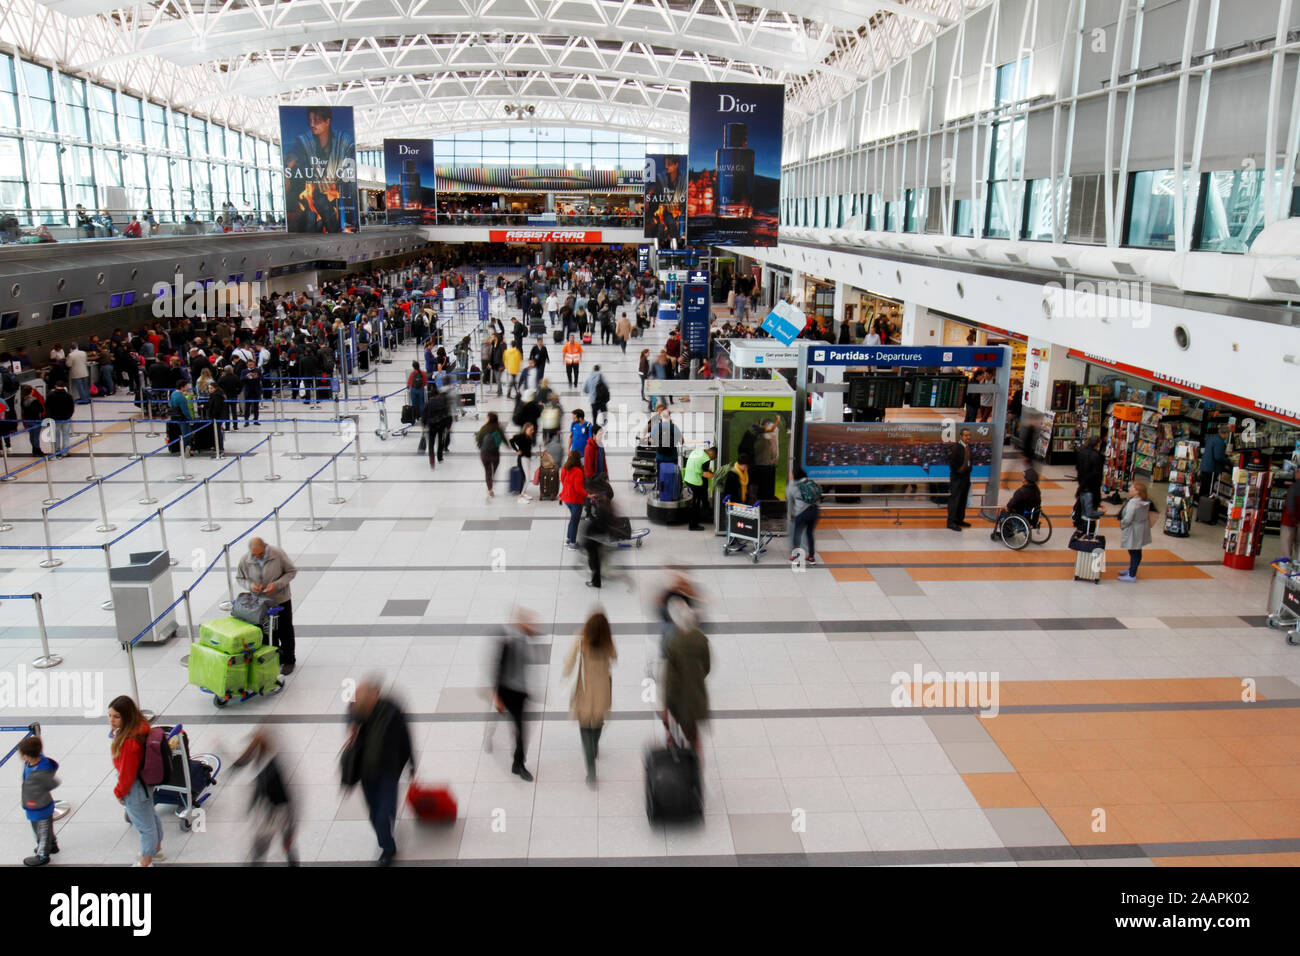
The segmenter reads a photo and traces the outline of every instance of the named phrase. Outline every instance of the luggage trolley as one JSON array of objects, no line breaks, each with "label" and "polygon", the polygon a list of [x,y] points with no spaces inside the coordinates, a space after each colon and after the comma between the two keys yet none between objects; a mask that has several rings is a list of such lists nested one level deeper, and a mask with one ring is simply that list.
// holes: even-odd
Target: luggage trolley
[{"label": "luggage trolley", "polygon": [[[285,684],[283,675],[277,677],[275,683],[264,691],[251,690],[246,688],[237,694],[225,696],[213,694],[213,705],[221,709],[234,699],[243,702],[260,695],[269,696],[278,693],[284,689]],[[278,605],[267,608],[267,622],[263,630],[264,640],[263,647],[274,646],[274,633],[278,616],[283,610],[283,606]],[[254,650],[245,652],[246,661],[250,660]],[[200,686],[200,690],[206,693],[214,693],[206,688]]]},{"label": "luggage trolley", "polygon": [[758,563],[759,558],[775,535],[761,533],[761,508],[757,505],[736,504],[727,497],[723,502],[726,509],[726,539],[723,546],[724,555],[742,552],[750,554],[753,563]]},{"label": "luggage trolley", "polygon": [[213,754],[190,755],[188,737],[180,723],[167,729],[166,739],[169,746],[171,763],[168,775],[169,782],[154,787],[154,804],[174,806],[181,830],[188,832],[201,815],[201,806],[211,797],[221,765],[220,758]]},{"label": "luggage trolley", "polygon": [[395,428],[389,428],[386,402],[378,401],[379,427],[375,429],[376,436],[381,440],[386,440],[390,437],[404,437],[409,430],[413,427],[414,423],[402,423]]},{"label": "luggage trolley", "polygon": [[1286,631],[1286,642],[1293,646],[1300,645],[1300,563],[1284,557],[1271,562],[1274,573],[1269,593],[1269,601],[1267,622],[1270,627]]}]

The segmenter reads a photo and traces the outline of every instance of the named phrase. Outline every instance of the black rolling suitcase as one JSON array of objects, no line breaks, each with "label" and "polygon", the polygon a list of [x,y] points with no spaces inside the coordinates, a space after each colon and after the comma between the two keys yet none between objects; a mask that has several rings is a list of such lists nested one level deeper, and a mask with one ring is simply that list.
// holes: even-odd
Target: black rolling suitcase
[{"label": "black rolling suitcase", "polygon": [[1200,499],[1197,505],[1197,522],[1212,525],[1217,524],[1219,513],[1220,500],[1215,495],[1206,495]]},{"label": "black rolling suitcase", "polygon": [[647,818],[652,823],[695,820],[703,817],[703,800],[702,781],[698,756],[693,750],[671,743],[666,748],[650,750],[645,757],[645,790]]},{"label": "black rolling suitcase", "polygon": [[559,344],[563,343],[564,339],[564,335],[563,331],[558,329],[553,332],[553,340],[554,344]]}]

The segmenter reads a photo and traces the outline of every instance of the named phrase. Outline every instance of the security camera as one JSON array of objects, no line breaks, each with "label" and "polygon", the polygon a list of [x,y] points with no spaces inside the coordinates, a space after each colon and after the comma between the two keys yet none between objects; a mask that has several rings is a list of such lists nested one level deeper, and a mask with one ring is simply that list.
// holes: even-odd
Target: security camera
[{"label": "security camera", "polygon": [[535,113],[535,106],[530,105],[527,107],[527,111],[530,116]]},{"label": "security camera", "polygon": [[512,114],[514,110],[514,106],[509,104],[504,106],[504,110],[507,115]]}]

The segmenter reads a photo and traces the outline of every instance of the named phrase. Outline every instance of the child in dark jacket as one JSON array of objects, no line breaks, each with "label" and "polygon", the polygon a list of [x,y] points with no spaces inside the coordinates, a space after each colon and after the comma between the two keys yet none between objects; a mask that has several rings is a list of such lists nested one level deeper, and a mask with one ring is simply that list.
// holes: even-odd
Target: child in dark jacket
[{"label": "child in dark jacket", "polygon": [[35,735],[24,738],[18,745],[18,751],[24,763],[21,790],[21,799],[23,808],[36,836],[37,842],[33,856],[23,859],[26,866],[41,866],[49,863],[51,854],[60,852],[53,831],[53,821],[55,806],[52,791],[61,783],[56,775],[59,764],[44,754],[41,738]]}]

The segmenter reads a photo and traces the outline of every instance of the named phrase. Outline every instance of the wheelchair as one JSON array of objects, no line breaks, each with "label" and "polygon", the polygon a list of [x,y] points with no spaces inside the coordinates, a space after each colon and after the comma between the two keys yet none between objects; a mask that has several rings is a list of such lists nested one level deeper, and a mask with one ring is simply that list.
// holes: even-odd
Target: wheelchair
[{"label": "wheelchair", "polygon": [[1009,513],[1001,515],[993,534],[1000,538],[1005,545],[1014,551],[1024,549],[1031,541],[1036,544],[1045,544],[1051,537],[1052,527],[1049,517],[1039,508],[1026,513]]}]

